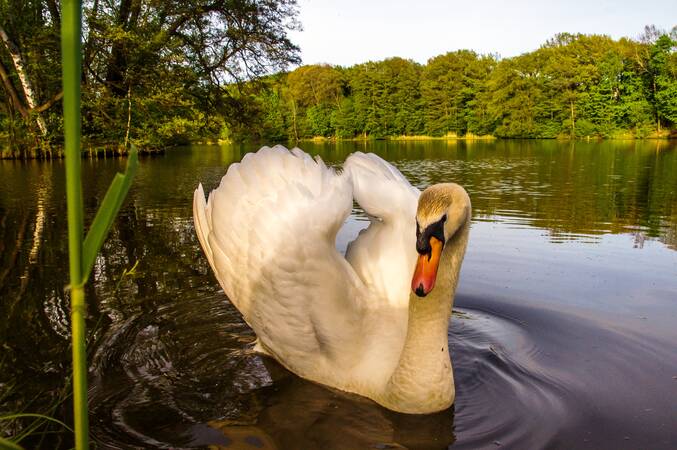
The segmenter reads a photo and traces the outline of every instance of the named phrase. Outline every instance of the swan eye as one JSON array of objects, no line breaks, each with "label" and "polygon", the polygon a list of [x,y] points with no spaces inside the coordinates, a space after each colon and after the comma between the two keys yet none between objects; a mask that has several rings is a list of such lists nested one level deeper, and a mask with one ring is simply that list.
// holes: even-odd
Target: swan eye
[{"label": "swan eye", "polygon": [[420,254],[429,254],[431,250],[430,247],[430,238],[434,237],[443,244],[445,243],[444,226],[446,219],[446,213],[440,220],[428,226],[422,231],[417,221],[417,252]]},{"label": "swan eye", "polygon": [[425,231],[432,237],[436,237],[440,242],[444,243],[445,241],[444,231],[444,227],[447,217],[445,213],[440,220],[430,225]]}]

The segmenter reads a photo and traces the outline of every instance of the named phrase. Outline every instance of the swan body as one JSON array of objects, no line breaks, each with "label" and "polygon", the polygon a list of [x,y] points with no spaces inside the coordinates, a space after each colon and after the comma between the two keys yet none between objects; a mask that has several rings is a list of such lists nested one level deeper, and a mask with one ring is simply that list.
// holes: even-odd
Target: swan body
[{"label": "swan body", "polygon": [[[302,378],[370,398],[389,409],[407,413],[430,413],[448,408],[454,401],[455,390],[448,348],[447,331],[458,276],[468,237],[471,202],[462,187],[451,183],[432,186],[421,193],[394,167],[374,154],[355,153],[346,160],[340,173],[296,148],[290,151],[278,145],[246,155],[240,163],[230,165],[218,188],[206,198],[201,184],[194,194],[194,220],[198,238],[221,287],[257,335],[256,349],[272,357]],[[351,211],[354,199],[371,218],[371,224],[347,248],[345,258],[335,248],[336,235]]]}]

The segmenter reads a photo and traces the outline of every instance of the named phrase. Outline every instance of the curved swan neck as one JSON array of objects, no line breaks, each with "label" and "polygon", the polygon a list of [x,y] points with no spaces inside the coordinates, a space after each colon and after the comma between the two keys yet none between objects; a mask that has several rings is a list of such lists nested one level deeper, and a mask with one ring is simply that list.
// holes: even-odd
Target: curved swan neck
[{"label": "curved swan neck", "polygon": [[[407,335],[398,365],[389,381],[387,397],[398,403],[400,410],[413,413],[430,412],[431,405],[435,405],[436,410],[443,410],[450,406],[454,399],[454,383],[448,347],[448,326],[461,265],[467,244],[469,226],[467,222],[446,245],[442,253],[436,286],[426,298],[419,298],[412,293],[410,297]],[[426,408],[425,412],[420,409],[423,404]]]}]

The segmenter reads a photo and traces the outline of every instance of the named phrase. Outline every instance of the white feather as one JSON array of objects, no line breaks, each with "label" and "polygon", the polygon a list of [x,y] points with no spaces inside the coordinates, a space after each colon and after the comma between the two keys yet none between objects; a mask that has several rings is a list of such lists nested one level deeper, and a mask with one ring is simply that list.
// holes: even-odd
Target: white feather
[{"label": "white feather", "polygon": [[[297,148],[290,150],[277,146],[246,155],[241,162],[230,166],[217,189],[211,192],[206,203],[202,184],[194,194],[194,218],[197,235],[217,279],[230,299],[257,334],[257,349],[271,355],[288,368],[304,378],[369,397],[393,409],[398,406],[388,403],[389,382],[398,364],[407,338],[409,286],[416,258],[415,243],[415,216],[419,194],[396,168],[375,155],[356,153],[348,158],[340,174]],[[336,235],[352,210],[353,197],[374,220],[349,246],[345,259],[335,248]]]}]

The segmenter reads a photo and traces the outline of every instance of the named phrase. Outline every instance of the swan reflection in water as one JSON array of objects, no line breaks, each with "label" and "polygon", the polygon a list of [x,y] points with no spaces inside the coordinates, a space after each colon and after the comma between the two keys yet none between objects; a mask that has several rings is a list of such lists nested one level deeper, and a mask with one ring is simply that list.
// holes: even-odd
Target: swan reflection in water
[{"label": "swan reflection in water", "polygon": [[267,395],[254,423],[243,423],[238,420],[211,420],[208,425],[222,433],[222,438],[209,433],[212,444],[209,448],[238,449],[361,449],[365,448],[386,449],[410,448],[415,449],[447,449],[455,440],[453,431],[454,413],[453,408],[435,414],[421,415],[401,414],[385,409],[372,401],[356,395],[333,390],[313,383],[292,375],[275,362],[264,357],[264,364],[269,373],[276,378],[273,385],[265,388]]}]

